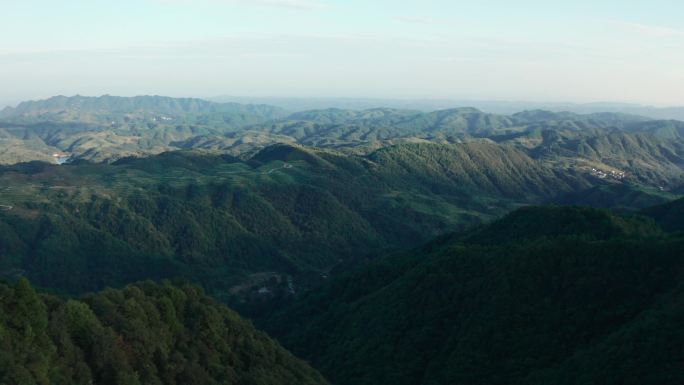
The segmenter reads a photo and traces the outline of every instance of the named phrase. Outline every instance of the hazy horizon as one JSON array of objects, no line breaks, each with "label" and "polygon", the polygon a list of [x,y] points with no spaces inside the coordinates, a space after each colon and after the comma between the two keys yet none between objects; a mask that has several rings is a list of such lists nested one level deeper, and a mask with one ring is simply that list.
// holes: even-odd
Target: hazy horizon
[{"label": "hazy horizon", "polygon": [[222,95],[262,98],[342,98],[501,101],[544,103],[635,103],[652,106],[678,106],[684,104],[684,46],[683,4],[672,0],[622,2],[610,0],[597,5],[587,0],[560,3],[525,0],[514,4],[501,0],[489,0],[476,3],[443,0],[392,2],[383,0],[374,2],[319,0],[122,0],[115,5],[101,0],[68,0],[57,3],[44,0],[11,1],[3,7],[8,20],[0,27],[0,33],[11,38],[0,40],[0,105],[10,105],[25,100],[46,98],[55,95],[156,95],[209,98]]},{"label": "hazy horizon", "polygon": [[638,107],[658,109],[677,108],[684,108],[684,102],[680,104],[659,105],[635,102],[626,102],[605,100],[584,102],[562,100],[558,101],[499,99],[469,99],[447,98],[412,98],[408,97],[400,98],[385,97],[319,96],[310,97],[306,96],[274,96],[270,95],[258,96],[234,95],[186,95],[144,94],[146,93],[124,95],[107,93],[99,94],[90,94],[76,93],[74,94],[64,94],[44,95],[14,100],[0,100],[0,109],[7,107],[15,107],[23,102],[45,100],[55,97],[91,97],[96,98],[105,96],[126,97],[158,96],[163,97],[200,99],[219,103],[232,102],[244,104],[269,104],[276,105],[303,102],[309,102],[341,108],[348,104],[368,105],[376,105],[380,107],[389,107],[393,104],[412,104],[421,103],[427,105],[448,105],[454,107],[473,107],[469,103],[474,105],[483,104],[501,104],[527,106],[575,106],[579,107],[586,106],[594,106],[598,108],[605,106],[613,108],[620,107]]}]

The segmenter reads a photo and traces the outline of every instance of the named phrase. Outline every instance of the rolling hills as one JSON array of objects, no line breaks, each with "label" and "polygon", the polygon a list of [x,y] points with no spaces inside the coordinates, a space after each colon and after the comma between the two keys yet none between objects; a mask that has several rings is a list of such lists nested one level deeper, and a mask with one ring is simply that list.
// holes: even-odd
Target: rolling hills
[{"label": "rolling hills", "polygon": [[363,110],[330,109],[289,112],[270,106],[211,102],[203,100],[146,96],[127,98],[111,96],[93,97],[59,97],[41,101],[25,102],[0,112],[0,164],[35,160],[52,161],[54,154],[64,154],[74,159],[111,162],[129,156],[146,156],[172,150],[191,149],[227,153],[245,158],[272,144],[285,143],[333,149],[359,155],[366,155],[380,148],[398,144],[421,143],[455,144],[465,142],[487,140],[503,146],[512,146],[557,168],[573,167],[608,175],[616,174],[652,188],[671,190],[684,183],[684,123],[670,120],[654,120],[640,116],[617,113],[594,113],[585,115],[534,110],[508,115],[485,113],[472,108],[458,108],[427,112],[386,108]]},{"label": "rolling hills", "polygon": [[[214,103],[198,99],[145,96],[126,98],[113,96],[91,97],[66,97],[60,96],[40,101],[24,102],[13,108],[5,108],[0,115],[0,149],[0,163],[12,163],[34,160],[49,160],[53,153],[69,153],[72,157],[100,161],[109,161],[132,155],[143,156],[181,148],[192,138],[204,135],[221,136],[251,125],[285,116],[285,111],[270,106]],[[26,144],[26,150],[20,151],[22,144]],[[241,148],[240,143],[234,145]]]}]

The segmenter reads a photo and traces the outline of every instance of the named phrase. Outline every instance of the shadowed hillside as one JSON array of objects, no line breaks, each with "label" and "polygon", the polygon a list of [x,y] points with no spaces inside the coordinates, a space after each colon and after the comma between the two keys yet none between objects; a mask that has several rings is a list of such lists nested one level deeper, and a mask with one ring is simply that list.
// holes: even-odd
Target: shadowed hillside
[{"label": "shadowed hillside", "polygon": [[460,236],[444,237],[421,248],[381,259],[338,277],[273,314],[262,317],[258,322],[295,352],[307,358],[336,384],[437,384],[458,383],[493,384],[677,384],[684,380],[680,362],[684,337],[678,325],[683,316],[684,239],[663,234],[653,222],[643,218],[626,218],[587,208],[550,208],[525,208],[479,230]]}]

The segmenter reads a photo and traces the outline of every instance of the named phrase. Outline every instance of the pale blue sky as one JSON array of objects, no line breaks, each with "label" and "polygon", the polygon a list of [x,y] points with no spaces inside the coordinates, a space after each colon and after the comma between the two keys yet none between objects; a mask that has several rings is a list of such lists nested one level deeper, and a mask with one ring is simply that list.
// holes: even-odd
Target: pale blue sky
[{"label": "pale blue sky", "polygon": [[626,101],[660,105],[683,105],[684,97],[684,3],[680,0],[583,0],[565,1],[545,0],[469,0],[393,0],[116,0],[0,0],[4,17],[0,27],[0,102],[51,96],[55,94],[117,95],[160,94],[175,96],[274,96],[490,99],[587,102],[594,101]]}]

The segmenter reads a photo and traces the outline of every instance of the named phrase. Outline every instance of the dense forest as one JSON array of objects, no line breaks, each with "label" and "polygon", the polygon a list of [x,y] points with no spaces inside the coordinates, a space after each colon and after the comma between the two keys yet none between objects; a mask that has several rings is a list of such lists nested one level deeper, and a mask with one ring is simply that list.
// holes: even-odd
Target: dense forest
[{"label": "dense forest", "polygon": [[531,158],[520,150],[483,141],[449,145],[429,143],[396,145],[377,150],[366,156],[287,145],[271,145],[246,160],[231,156],[188,152],[171,152],[148,158],[125,158],[111,164],[96,164],[83,161],[61,166],[36,162],[0,167],[0,251],[0,275],[10,278],[18,274],[25,275],[35,284],[77,294],[110,286],[116,287],[147,278],[156,279],[181,277],[203,285],[210,294],[231,303],[287,297],[320,283],[339,264],[349,265],[394,249],[416,246],[437,236],[494,219],[524,204],[578,203],[632,210],[666,202],[678,195],[628,182],[609,181],[573,168],[558,170]]},{"label": "dense forest", "polygon": [[428,112],[387,108],[363,110],[328,109],[293,112],[274,107],[145,96],[131,98],[78,96],[23,103],[0,113],[0,303],[0,385],[94,384],[98,385],[235,384],[439,385],[448,384],[684,384],[684,334],[680,331],[684,313],[684,123],[617,113],[578,114],[535,110],[503,116],[465,107]]},{"label": "dense forest", "polygon": [[274,313],[257,314],[258,323],[294,352],[308,359],[334,383],[339,384],[617,384],[676,384],[684,381],[684,334],[680,328],[684,315],[684,237],[666,233],[652,219],[640,216],[623,217],[590,208],[539,207],[521,209],[490,225],[438,239],[418,249],[377,260],[339,276]]},{"label": "dense forest", "polygon": [[131,285],[119,290],[110,289],[76,299],[64,299],[35,291],[25,279],[21,279],[11,286],[0,284],[0,385],[89,385],[136,385],[151,384],[162,385],[221,384],[256,385],[327,384],[320,374],[285,350],[234,312],[210,299],[195,286],[145,282]]},{"label": "dense forest", "polygon": [[[490,384],[676,384],[684,381],[681,359],[684,355],[684,336],[680,329],[684,299],[684,239],[671,218],[681,217],[681,201],[627,215],[587,207],[533,206],[522,208],[492,223],[439,237],[419,247],[365,260],[335,272],[330,279],[290,300],[264,305],[243,306],[241,310],[295,354],[305,359],[334,384],[432,384],[457,383]],[[22,277],[13,283],[0,285],[0,383],[13,384],[310,384],[326,383],[322,376],[231,311],[205,295],[200,288],[186,284],[144,282],[70,299],[36,291]]]}]

